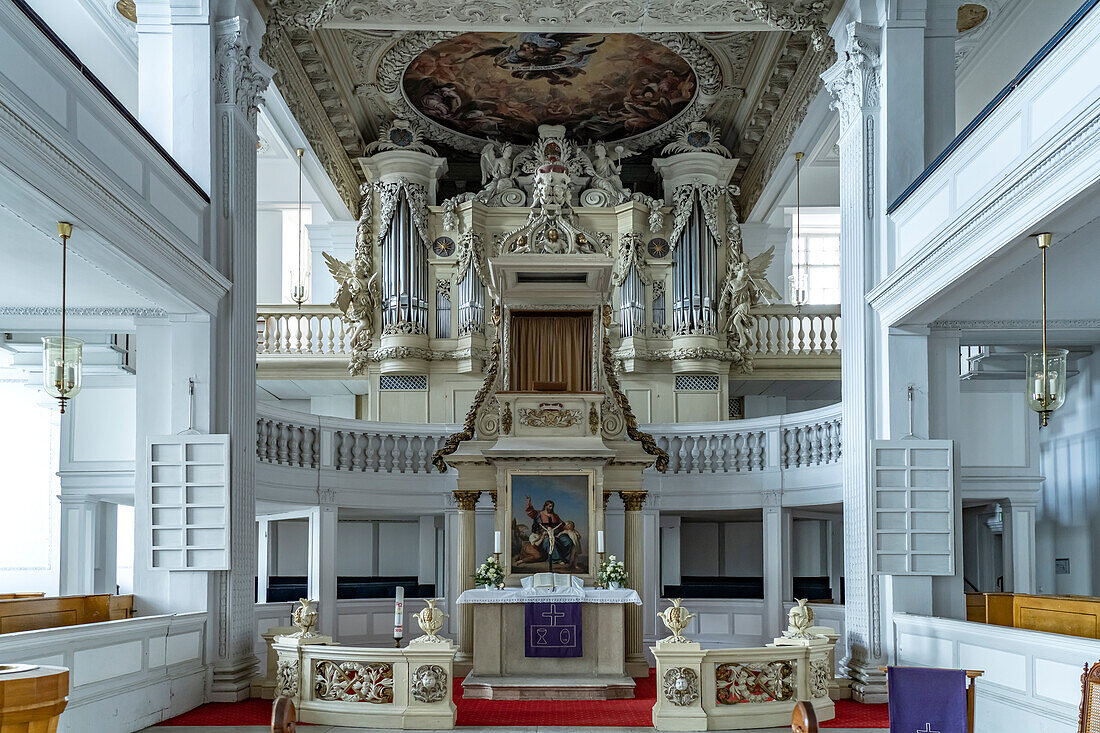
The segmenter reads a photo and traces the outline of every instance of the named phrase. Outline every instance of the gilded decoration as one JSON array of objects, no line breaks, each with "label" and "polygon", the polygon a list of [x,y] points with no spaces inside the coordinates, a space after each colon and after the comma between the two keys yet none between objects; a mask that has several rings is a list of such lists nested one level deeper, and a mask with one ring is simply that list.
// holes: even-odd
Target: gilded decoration
[{"label": "gilded decoration", "polygon": [[505,401],[501,415],[501,431],[503,435],[511,435],[513,417],[510,402]]},{"label": "gilded decoration", "polygon": [[675,118],[693,100],[697,85],[695,74],[687,62],[665,45],[631,34],[537,33],[472,33],[465,33],[432,46],[415,58],[405,71],[401,84],[405,95],[419,112],[445,127],[465,135],[524,144],[536,137],[539,124],[565,124],[579,139],[620,139],[644,133]]},{"label": "gilded decoration", "polygon": [[410,689],[413,698],[424,703],[433,703],[443,701],[447,695],[448,674],[441,665],[421,665],[412,674]]},{"label": "gilded decoration", "polygon": [[717,666],[715,671],[717,684],[716,702],[721,705],[731,705],[743,703],[757,703],[790,700],[794,698],[795,681],[794,676],[794,665],[788,661],[774,661],[758,663],[724,663]]},{"label": "gilded decoration", "polygon": [[537,408],[519,408],[519,423],[528,427],[541,428],[566,428],[574,425],[582,420],[582,411],[578,409],[565,409],[561,403],[543,403]]},{"label": "gilded decoration", "polygon": [[600,428],[600,423],[599,414],[595,402],[590,405],[588,420],[589,422],[589,430],[592,435],[596,435]]},{"label": "gilded decoration", "polygon": [[686,706],[691,704],[699,698],[699,680],[698,675],[693,669],[684,667],[672,667],[667,669],[663,677],[663,694],[668,701],[677,706]]},{"label": "gilded decoration", "polygon": [[363,664],[351,661],[339,662],[327,660],[316,660],[314,671],[314,693],[318,700],[366,703],[371,704],[393,704],[393,668],[391,663],[379,663]]},{"label": "gilded decoration", "polygon": [[641,511],[647,497],[647,491],[618,491],[623,502],[626,511]]},{"label": "gilded decoration", "polygon": [[474,490],[457,490],[453,492],[456,504],[461,511],[474,511],[476,507],[481,492]]}]

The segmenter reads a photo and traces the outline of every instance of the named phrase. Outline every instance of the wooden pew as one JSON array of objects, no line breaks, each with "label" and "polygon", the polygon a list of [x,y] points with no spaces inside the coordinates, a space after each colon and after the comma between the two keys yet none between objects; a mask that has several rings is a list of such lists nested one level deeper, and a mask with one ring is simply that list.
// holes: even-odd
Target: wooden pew
[{"label": "wooden pew", "polygon": [[133,617],[133,595],[115,596],[107,594],[82,596],[20,598],[0,600],[0,634],[124,619]]},{"label": "wooden pew", "polygon": [[[1100,639],[1100,598],[1083,596],[1057,595],[1038,595],[1007,593],[984,593],[985,609],[984,622],[995,625],[1096,639]],[[971,617],[969,610],[970,599],[968,595],[968,620],[979,620]]]}]

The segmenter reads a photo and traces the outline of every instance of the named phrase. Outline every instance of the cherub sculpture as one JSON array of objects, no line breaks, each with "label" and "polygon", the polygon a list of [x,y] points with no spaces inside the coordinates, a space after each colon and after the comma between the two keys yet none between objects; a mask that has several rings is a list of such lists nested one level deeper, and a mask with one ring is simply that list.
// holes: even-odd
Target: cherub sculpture
[{"label": "cherub sculpture", "polygon": [[369,347],[372,336],[375,311],[380,299],[378,273],[368,274],[357,262],[345,263],[323,251],[322,253],[330,272],[337,283],[337,292],[332,304],[342,313],[346,322],[356,324],[351,339],[352,352],[356,353]]},{"label": "cherub sculpture", "polygon": [[774,245],[764,252],[750,259],[743,251],[731,268],[724,285],[721,304],[721,311],[727,313],[726,328],[727,332],[736,334],[739,347],[743,350],[747,348],[750,342],[750,332],[753,324],[750,315],[751,308],[761,302],[768,303],[782,299],[781,295],[766,278],[766,272],[774,257]]},{"label": "cherub sculpture", "polygon": [[490,142],[483,147],[480,158],[483,189],[475,197],[489,205],[498,205],[502,203],[501,196],[508,191],[515,190],[520,193],[516,178],[516,167],[513,158],[513,146],[509,143],[504,143],[498,155],[496,143]]}]

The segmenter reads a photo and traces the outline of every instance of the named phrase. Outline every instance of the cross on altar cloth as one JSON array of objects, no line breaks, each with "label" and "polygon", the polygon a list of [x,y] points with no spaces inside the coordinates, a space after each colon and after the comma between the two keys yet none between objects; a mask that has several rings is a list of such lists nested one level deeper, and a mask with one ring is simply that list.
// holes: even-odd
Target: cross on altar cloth
[{"label": "cross on altar cloth", "polygon": [[525,657],[582,657],[581,622],[582,603],[541,603],[525,603]]}]

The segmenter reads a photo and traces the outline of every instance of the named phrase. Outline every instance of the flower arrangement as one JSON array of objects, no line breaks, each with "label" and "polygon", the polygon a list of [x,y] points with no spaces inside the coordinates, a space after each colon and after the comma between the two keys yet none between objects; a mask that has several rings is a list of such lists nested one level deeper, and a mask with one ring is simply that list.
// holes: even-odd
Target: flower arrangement
[{"label": "flower arrangement", "polygon": [[504,579],[505,575],[503,567],[495,557],[490,555],[485,562],[480,565],[473,576],[474,581],[477,585],[500,589],[504,587]]},{"label": "flower arrangement", "polygon": [[601,586],[607,588],[618,588],[627,582],[629,575],[625,569],[624,564],[616,559],[615,555],[609,555],[600,565],[598,576],[598,581]]}]

